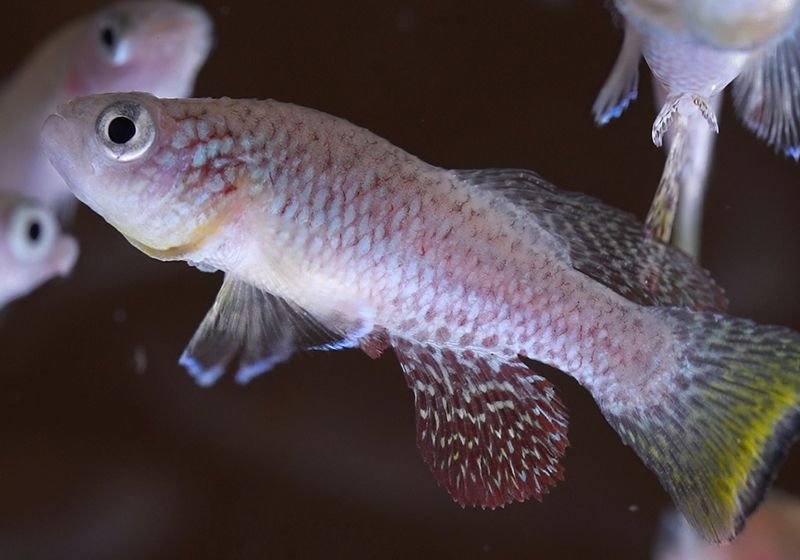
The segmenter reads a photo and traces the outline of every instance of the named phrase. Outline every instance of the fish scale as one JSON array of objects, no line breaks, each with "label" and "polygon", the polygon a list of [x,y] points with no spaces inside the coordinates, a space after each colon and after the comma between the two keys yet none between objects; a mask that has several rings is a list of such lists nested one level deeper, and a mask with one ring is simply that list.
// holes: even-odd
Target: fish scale
[{"label": "fish scale", "polygon": [[[566,411],[550,382],[530,371],[519,357],[531,358],[565,371],[588,389],[608,421],[657,476],[690,522],[710,541],[731,540],[761,496],[797,434],[800,421],[800,334],[785,328],[760,326],[720,314],[728,304],[720,288],[682,252],[651,238],[631,216],[584,195],[560,191],[532,172],[521,170],[447,170],[430,165],[360,127],[313,110],[275,101],[159,99],[146,94],[130,93],[82,97],[62,107],[45,122],[42,142],[74,193],[147,254],[163,260],[185,260],[204,270],[221,269],[226,276],[217,298],[179,360],[202,386],[212,385],[231,365],[242,384],[290,358],[295,351],[360,348],[374,358],[392,347],[415,399],[418,447],[434,476],[459,504],[493,508],[532,497],[540,499],[564,476],[561,461],[568,444]],[[131,136],[112,139],[107,129],[115,118],[128,119]],[[741,403],[749,399],[760,404],[754,411],[743,411]]]}]

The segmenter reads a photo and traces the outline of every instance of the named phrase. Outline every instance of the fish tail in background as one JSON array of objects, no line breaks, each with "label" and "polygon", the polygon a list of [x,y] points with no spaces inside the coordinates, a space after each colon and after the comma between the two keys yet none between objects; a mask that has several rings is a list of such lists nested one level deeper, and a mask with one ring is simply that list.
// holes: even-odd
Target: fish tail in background
[{"label": "fish tail in background", "polygon": [[[680,176],[680,195],[673,235],[674,244],[699,261],[702,242],[702,230],[704,205],[717,135],[699,115],[690,115],[686,141],[685,167]],[[719,119],[722,97],[718,95],[709,99],[712,108]]]},{"label": "fish tail in background", "polygon": [[687,152],[685,142],[687,133],[685,117],[679,114],[674,117],[674,121],[671,129],[672,139],[667,158],[658,187],[647,216],[645,226],[650,235],[654,238],[664,243],[669,243],[672,237],[673,225],[681,191],[680,176],[687,163]]},{"label": "fish tail in background", "polygon": [[[676,134],[671,130],[666,133],[664,139],[668,154],[658,191],[648,216],[648,228],[655,233],[666,233],[655,237],[667,242],[672,239],[674,244],[698,261],[700,257],[703,211],[708,177],[713,157],[714,148],[717,135],[698,111],[681,116],[681,122],[675,122],[676,128],[683,128],[681,145],[677,147]],[[674,220],[668,231],[664,232],[665,224],[660,227],[662,231],[656,232],[654,228],[659,227],[658,220],[654,214],[659,212],[666,213],[663,208],[657,208],[657,200],[665,199],[672,195],[677,206],[669,218]],[[666,103],[667,93],[663,86],[654,77],[653,86],[656,106],[661,107]],[[709,107],[718,118],[721,107],[721,95],[709,98]]]},{"label": "fish tail in background", "polygon": [[784,327],[758,325],[750,321],[714,314],[675,309],[652,309],[673,325],[672,331],[681,348],[678,371],[654,377],[664,387],[634,405],[607,403],[602,412],[622,438],[657,475],[679,509],[699,534],[709,541],[722,542],[731,540],[743,526],[745,518],[755,509],[798,433],[800,422],[800,334]]}]

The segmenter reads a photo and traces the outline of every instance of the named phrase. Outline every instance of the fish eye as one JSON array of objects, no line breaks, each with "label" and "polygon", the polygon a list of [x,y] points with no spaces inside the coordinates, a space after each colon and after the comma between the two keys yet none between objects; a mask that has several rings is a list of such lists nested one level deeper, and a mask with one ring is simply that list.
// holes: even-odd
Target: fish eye
[{"label": "fish eye", "polygon": [[125,31],[131,24],[129,16],[122,12],[115,11],[104,14],[101,18],[98,27],[98,36],[102,49],[114,65],[121,65],[128,59],[129,53],[129,47],[128,42],[125,38]]},{"label": "fish eye", "polygon": [[117,42],[117,36],[116,32],[110,25],[106,25],[101,29],[100,36],[101,41],[103,46],[108,50],[112,52]]},{"label": "fish eye", "polygon": [[123,162],[135,160],[144,154],[152,144],[155,138],[155,127],[150,113],[138,103],[127,101],[120,101],[109,106],[99,115],[96,125],[96,132],[104,149],[112,159]]},{"label": "fish eye", "polygon": [[26,205],[20,205],[12,213],[9,225],[9,241],[11,253],[20,261],[31,263],[39,261],[46,257],[56,238],[60,229],[54,216],[44,209]]}]

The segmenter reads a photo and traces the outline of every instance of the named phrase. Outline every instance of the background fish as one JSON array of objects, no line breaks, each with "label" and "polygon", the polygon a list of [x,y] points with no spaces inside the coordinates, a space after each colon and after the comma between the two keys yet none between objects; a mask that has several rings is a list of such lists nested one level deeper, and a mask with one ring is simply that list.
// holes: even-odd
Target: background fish
[{"label": "background fish", "polygon": [[672,512],[664,517],[654,556],[654,560],[794,560],[800,552],[800,502],[793,496],[777,491],[772,491],[751,517],[746,528],[735,542],[722,546],[707,543],[700,538],[677,512]]},{"label": "background fish", "polygon": [[62,180],[50,165],[38,144],[41,125],[58,104],[80,95],[110,91],[144,90],[160,95],[180,97],[191,93],[197,72],[208,55],[212,41],[212,24],[204,10],[196,6],[171,1],[145,1],[141,2],[118,2],[94,13],[74,20],[57,31],[29,55],[4,84],[0,92],[0,121],[4,123],[0,136],[0,167],[3,171],[2,190],[10,190],[51,207],[72,198]]},{"label": "background fish", "polygon": [[682,146],[674,147],[667,163],[648,223],[665,238],[669,238],[676,209],[679,204],[677,243],[692,254],[698,255],[705,187],[718,125],[719,95],[733,81],[734,104],[745,125],[774,148],[797,160],[800,156],[800,77],[797,70],[800,53],[800,5],[797,1],[761,0],[739,0],[732,2],[673,0],[644,1],[638,0],[616,0],[613,4],[625,22],[625,39],[617,60],[593,107],[596,122],[602,125],[619,116],[636,97],[640,56],[644,56],[653,73],[656,98],[660,111],[653,125],[652,138],[658,147],[664,138],[671,144],[669,130],[680,129]]},{"label": "background fish", "polygon": [[[47,120],[43,132],[47,153],[74,193],[147,254],[163,260],[184,260],[204,270],[222,269],[227,275],[216,301],[180,359],[200,384],[210,385],[238,358],[237,380],[245,383],[298,351],[358,347],[374,358],[393,346],[416,399],[418,445],[433,474],[458,503],[492,507],[545,494],[562,476],[560,461],[566,446],[566,414],[548,381],[528,370],[518,356],[539,360],[568,372],[590,391],[611,425],[657,475],[680,509],[709,541],[731,540],[759,499],[797,433],[800,392],[800,334],[785,328],[764,326],[706,311],[724,308],[725,299],[711,280],[682,253],[643,237],[632,218],[583,195],[559,191],[531,172],[517,170],[451,171],[428,165],[365,130],[319,112],[273,101],[165,100],[134,93],[91,96],[68,103]],[[659,260],[660,277],[649,274],[652,260]]]},{"label": "background fish", "polygon": [[70,272],[78,256],[78,247],[76,241],[71,237],[62,233],[55,217],[49,210],[24,199],[0,192],[0,309],[13,300],[25,295],[46,281],[56,276],[65,276]]}]

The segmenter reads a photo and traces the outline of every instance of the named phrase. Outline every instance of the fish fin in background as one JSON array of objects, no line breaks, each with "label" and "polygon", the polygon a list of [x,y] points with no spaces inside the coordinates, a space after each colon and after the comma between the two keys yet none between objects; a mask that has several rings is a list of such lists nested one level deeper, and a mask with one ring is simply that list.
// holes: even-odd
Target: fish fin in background
[{"label": "fish fin in background", "polygon": [[677,115],[671,131],[672,135],[667,158],[657,190],[646,218],[645,225],[646,229],[652,237],[664,243],[670,243],[681,191],[681,177],[684,170],[688,165],[686,150],[687,123],[685,117]]},{"label": "fish fin in background", "polygon": [[632,26],[626,25],[623,44],[610,74],[600,91],[593,105],[592,110],[596,124],[601,126],[620,116],[633,100],[637,98],[639,74],[639,67],[642,55],[640,35]]},{"label": "fish fin in background", "polygon": [[443,347],[392,337],[391,341],[415,400],[418,447],[439,484],[444,487],[458,504],[493,508],[532,497],[540,500],[564,476],[560,460],[567,447],[567,415],[555,393],[555,388],[544,378],[534,374],[518,359],[507,361],[497,355],[480,355],[468,350]]},{"label": "fish fin in background", "polygon": [[761,501],[773,475],[797,437],[800,426],[800,334],[784,327],[762,326],[746,320],[676,309],[652,309],[672,326],[672,332],[681,350],[678,370],[652,376],[646,385],[638,389],[636,399],[615,399],[599,403],[604,415],[626,444],[632,447],[647,466],[656,473],[678,509],[701,536],[712,542],[730,541],[741,530],[745,519]]},{"label": "fish fin in background", "polygon": [[454,172],[458,178],[480,189],[498,193],[515,208],[525,214],[520,220],[530,219],[530,214],[549,233],[564,243],[573,267],[639,305],[687,307],[697,310],[722,311],[727,307],[727,300],[721,287],[716,284],[707,271],[697,266],[690,257],[678,249],[660,242],[646,235],[643,225],[630,214],[611,207],[588,195],[560,190],[532,171],[516,169],[491,169],[487,170],[458,170]]},{"label": "fish fin in background", "polygon": [[771,146],[796,160],[800,160],[800,22],[796,22],[792,31],[748,68],[733,82],[733,98],[736,109],[746,126]]},{"label": "fish fin in background", "polygon": [[358,345],[359,338],[371,329],[361,325],[331,318],[324,322],[298,306],[246,283],[226,277],[213,305],[204,318],[181,357],[180,362],[201,386],[209,386],[225,373],[227,365],[238,358],[237,382],[244,383],[288,359],[297,349],[320,350],[339,349]]}]

